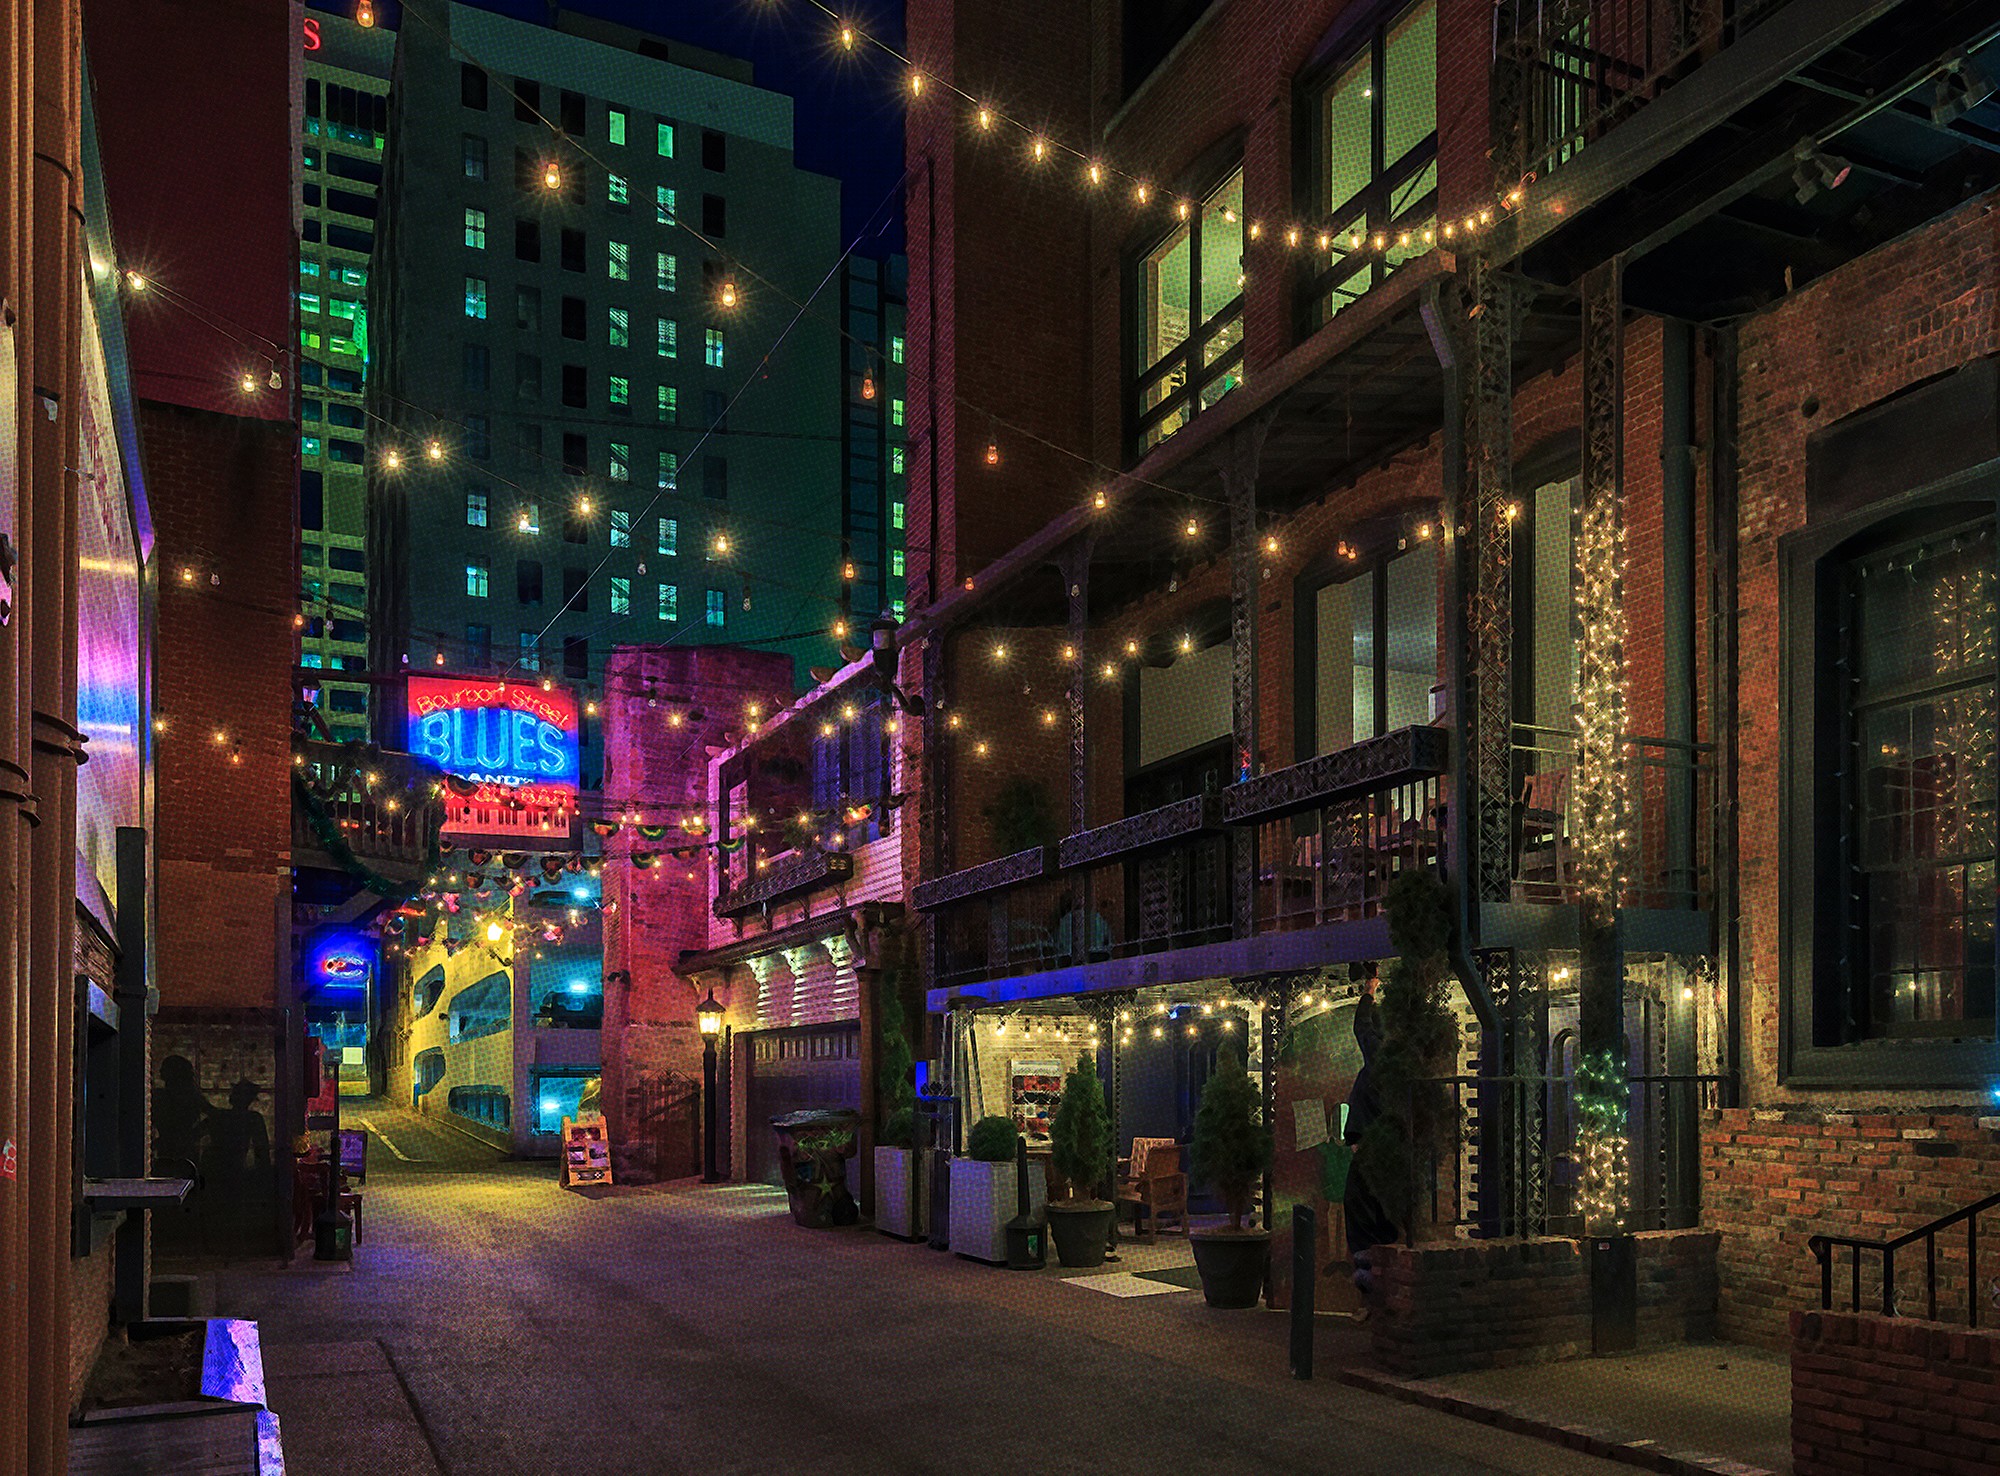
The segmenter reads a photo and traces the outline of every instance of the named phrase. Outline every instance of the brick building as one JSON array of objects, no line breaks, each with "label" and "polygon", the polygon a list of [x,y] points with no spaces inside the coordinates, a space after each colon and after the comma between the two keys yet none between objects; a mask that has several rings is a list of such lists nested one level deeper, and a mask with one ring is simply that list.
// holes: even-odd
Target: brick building
[{"label": "brick building", "polygon": [[[160,1006],[153,1025],[155,1169],[193,1159],[206,1183],[181,1213],[154,1217],[159,1247],[218,1253],[278,1250],[290,1221],[289,1142],[299,1120],[297,1012],[291,1010],[291,724],[297,592],[295,370],[290,346],[296,333],[298,108],[303,64],[298,16],[291,9],[231,1],[189,15],[119,0],[85,4],[97,93],[119,103],[100,112],[105,187],[124,265],[152,285],[128,296],[132,376],[158,539],[158,912],[155,929]],[[236,100],[226,137],[208,126],[208,90],[160,87],[168,75],[202,76]],[[159,167],[162,138],[206,141],[170,170]]]},{"label": "brick building", "polygon": [[[1418,1234],[1475,1241],[1496,1265],[1532,1241],[1615,1226],[1651,1237],[1649,1338],[1705,1327],[1770,1342],[1819,1291],[1808,1235],[1905,1231],[1967,1202],[1995,1144],[1979,1113],[2000,1074],[1992,987],[1993,595],[1995,413],[1994,32],[1975,5],[1901,6],[1868,21],[1804,0],[1673,21],[1662,4],[1516,8],[1465,1],[1080,7],[1055,26],[949,0],[916,0],[908,18],[913,63],[1003,115],[928,88],[910,120],[910,606],[901,670],[925,694],[913,838],[934,1054],[970,1114],[1022,1109],[1007,1062],[1097,1038],[1120,1137],[1181,1137],[1217,1048],[1244,1041],[1271,1110],[1318,1099],[1332,1128],[1357,1064],[1347,1015],[1359,979],[1392,962],[1385,898],[1396,875],[1434,869],[1449,885],[1458,1014],[1464,1131],[1438,1145],[1438,1210]],[[1317,1201],[1327,1152],[1281,1111],[1266,1214]],[[1467,1359],[1549,1355],[1495,1298],[1492,1336],[1462,1339]],[[1581,1124],[1608,1104],[1622,1176],[1590,1168]],[[1386,1305],[1385,1348],[1425,1312],[1414,1290]]]}]

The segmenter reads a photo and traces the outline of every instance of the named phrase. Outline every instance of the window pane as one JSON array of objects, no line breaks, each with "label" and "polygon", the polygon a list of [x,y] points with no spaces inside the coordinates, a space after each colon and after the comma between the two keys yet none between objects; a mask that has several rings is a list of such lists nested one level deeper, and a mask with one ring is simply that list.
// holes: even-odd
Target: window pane
[{"label": "window pane", "polygon": [[657,152],[660,157],[669,158],[674,157],[674,127],[672,123],[662,121],[657,124],[656,141]]},{"label": "window pane", "polygon": [[630,546],[630,512],[623,509],[612,509],[610,516],[610,546],[616,548]]},{"label": "window pane", "polygon": [[611,613],[615,615],[630,615],[630,578],[619,576],[611,576],[610,583]]},{"label": "window pane", "polygon": [[611,347],[629,347],[629,311],[625,308],[616,306],[607,308],[608,320],[608,342]]},{"label": "window pane", "polygon": [[467,275],[465,279],[465,311],[468,318],[483,320],[487,317],[487,285],[485,279]]},{"label": "window pane", "polygon": [[677,357],[677,321],[669,318],[659,318],[656,325],[656,350],[659,356],[670,358]]},{"label": "window pane", "polygon": [[717,368],[724,367],[724,338],[722,330],[711,327],[706,330],[706,362],[708,366]]},{"label": "window pane", "polygon": [[623,206],[629,204],[629,185],[625,177],[617,174],[607,174],[607,202],[615,206]]},{"label": "window pane", "polygon": [[666,424],[673,424],[677,422],[677,389],[673,386],[662,385],[657,388],[657,417],[660,422]]},{"label": "window pane", "polygon": [[610,441],[608,476],[610,481],[623,482],[630,480],[630,444]]},{"label": "window pane", "polygon": [[[1327,206],[1338,217],[1342,216],[1342,207],[1363,191],[1373,179],[1374,139],[1372,85],[1372,50],[1358,58],[1325,93],[1321,116],[1322,137],[1326,142]],[[1337,222],[1346,225],[1344,216]]]},{"label": "window pane", "polygon": [[1383,155],[1385,164],[1393,164],[1436,129],[1437,40],[1435,3],[1426,0],[1403,19],[1389,34],[1385,53],[1383,113],[1384,117]]},{"label": "window pane", "polygon": [[467,206],[464,210],[464,243],[467,248],[485,249],[486,218],[483,210]]},{"label": "window pane", "polygon": [[674,188],[662,185],[655,188],[656,224],[670,224],[675,221],[677,214],[677,194]]},{"label": "window pane", "polygon": [[1189,225],[1181,225],[1168,240],[1145,259],[1141,276],[1140,365],[1150,368],[1187,339],[1190,328],[1192,280],[1192,231]]},{"label": "window pane", "polygon": [[659,251],[656,255],[656,289],[666,291],[676,290],[677,282],[677,260],[674,254]]},{"label": "window pane", "polygon": [[1438,679],[1437,646],[1437,559],[1430,545],[1421,545],[1393,560],[1387,570],[1387,626],[1384,635],[1388,710],[1386,732],[1429,722],[1430,690]]},{"label": "window pane", "polygon": [[[1201,321],[1214,317],[1242,291],[1244,235],[1243,214],[1243,176],[1240,168],[1205,201],[1201,229]],[[1240,336],[1240,328],[1230,343]]]},{"label": "window pane", "polygon": [[726,615],[725,592],[717,589],[710,589],[706,591],[705,614],[705,623],[712,627],[721,627],[725,625]]},{"label": "window pane", "polygon": [[518,638],[518,665],[524,669],[532,671],[539,670],[539,632],[521,631]]},{"label": "window pane", "polygon": [[629,244],[621,241],[608,241],[608,271],[610,279],[616,281],[629,281]]},{"label": "window pane", "polygon": [[676,519],[660,518],[657,525],[657,551],[663,554],[672,555],[677,554],[677,539],[678,527]]},{"label": "window pane", "polygon": [[488,495],[484,489],[469,489],[466,496],[466,521],[468,526],[483,527],[488,526]]},{"label": "window pane", "polygon": [[663,621],[672,621],[677,619],[677,587],[670,584],[660,584],[658,588],[658,618]]},{"label": "window pane", "polygon": [[626,141],[627,116],[623,110],[613,108],[607,110],[607,136],[610,143],[622,146]]},{"label": "window pane", "polygon": [[488,567],[484,564],[468,563],[466,567],[466,594],[475,597],[486,597],[488,593],[489,575]]}]

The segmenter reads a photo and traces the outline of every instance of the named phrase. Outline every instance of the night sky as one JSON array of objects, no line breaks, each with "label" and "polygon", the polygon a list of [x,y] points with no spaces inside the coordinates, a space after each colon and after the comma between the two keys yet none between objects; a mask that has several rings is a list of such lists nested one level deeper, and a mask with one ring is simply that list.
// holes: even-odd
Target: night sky
[{"label": "night sky", "polygon": [[[881,53],[846,55],[833,45],[824,16],[806,5],[784,0],[584,0],[561,7],[568,12],[593,15],[751,61],[758,84],[795,98],[796,160],[802,168],[842,179],[843,246],[867,229],[859,254],[879,256],[902,249],[901,191],[903,103],[893,62]],[[864,31],[902,48],[901,0],[858,0],[846,9]],[[519,19],[546,22],[551,8],[542,0],[470,0],[483,8]],[[308,0],[309,8],[352,14],[350,0]],[[391,2],[377,6],[385,25],[399,25],[399,6]]]}]

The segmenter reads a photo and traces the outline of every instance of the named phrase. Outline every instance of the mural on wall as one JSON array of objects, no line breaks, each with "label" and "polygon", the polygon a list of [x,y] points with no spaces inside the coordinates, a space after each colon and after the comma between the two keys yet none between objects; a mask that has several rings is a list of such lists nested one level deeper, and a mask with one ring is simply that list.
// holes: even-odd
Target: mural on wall
[{"label": "mural on wall", "polygon": [[449,837],[504,839],[534,836],[546,844],[568,838],[575,824],[580,776],[579,719],[575,694],[562,686],[472,678],[415,676],[407,678],[406,740],[409,750],[449,775],[445,794],[446,818],[440,834]]},{"label": "mural on wall", "polygon": [[[276,1184],[270,1126],[271,1084],[251,1079],[246,1069],[259,1060],[249,1035],[235,1049],[215,1047],[213,1037],[199,1041],[191,1034],[159,1028],[152,1103],[153,1173],[196,1180],[181,1213],[155,1216],[156,1243],[219,1253],[262,1248],[273,1234],[272,1207]],[[268,1045],[260,1058],[268,1070]]]},{"label": "mural on wall", "polygon": [[1274,1119],[1272,1290],[1276,1306],[1289,1305],[1292,1258],[1292,1210],[1297,1204],[1312,1208],[1316,1217],[1316,1308],[1329,1311],[1353,1310],[1360,1305],[1345,1263],[1347,1251],[1342,1220],[1342,1194],[1351,1152],[1342,1141],[1343,1108],[1362,1060],[1353,1032],[1354,1008],[1346,1006],[1309,1013],[1293,1023],[1279,1052]]},{"label": "mural on wall", "polygon": [[113,413],[95,302],[87,281],[83,299],[83,387],[78,476],[78,725],[87,737],[88,760],[77,772],[78,898],[109,928],[112,902],[116,895],[116,833],[119,827],[149,825],[146,777],[150,749],[149,678],[144,659],[143,549],[135,520]]}]

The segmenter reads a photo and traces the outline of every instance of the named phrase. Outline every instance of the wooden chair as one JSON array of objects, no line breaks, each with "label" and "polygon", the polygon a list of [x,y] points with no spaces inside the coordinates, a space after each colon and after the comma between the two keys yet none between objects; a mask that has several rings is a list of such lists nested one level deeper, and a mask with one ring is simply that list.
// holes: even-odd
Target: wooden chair
[{"label": "wooden chair", "polygon": [[[1566,804],[1571,771],[1567,766],[1544,770],[1525,777],[1520,798],[1519,850],[1515,870],[1523,883],[1549,885],[1559,890],[1567,883],[1569,843],[1566,822]],[[1528,875],[1528,860],[1535,862],[1532,877]]]},{"label": "wooden chair", "polygon": [[1187,1234],[1187,1177],[1181,1169],[1181,1145],[1170,1139],[1136,1138],[1126,1173],[1121,1174],[1117,1188],[1117,1204],[1134,1206],[1134,1235],[1138,1234],[1141,1214],[1146,1218],[1145,1238],[1148,1243],[1154,1242],[1163,1216],[1174,1219],[1181,1234]]}]

